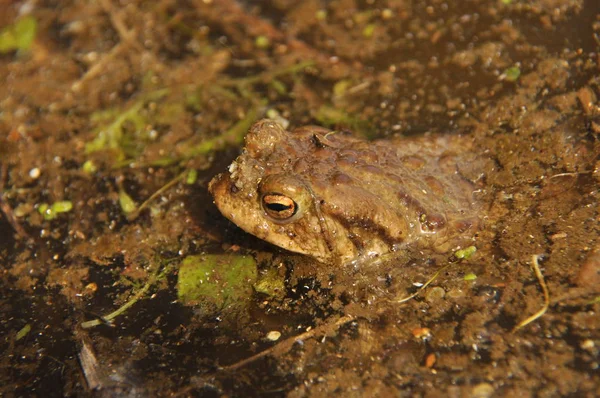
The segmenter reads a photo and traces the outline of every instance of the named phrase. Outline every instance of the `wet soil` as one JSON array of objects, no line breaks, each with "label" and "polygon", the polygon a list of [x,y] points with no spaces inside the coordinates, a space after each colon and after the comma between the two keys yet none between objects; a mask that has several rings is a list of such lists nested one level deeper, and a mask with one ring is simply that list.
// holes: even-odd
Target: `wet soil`
[{"label": "wet soil", "polygon": [[[600,396],[600,7],[595,0],[473,0],[456,2],[395,0],[273,1],[3,1],[0,26],[5,28],[30,14],[38,23],[32,48],[0,54],[0,335],[0,396],[441,396]],[[207,182],[238,154],[248,124],[266,115],[287,120],[293,126],[316,124],[353,131],[370,139],[429,132],[468,135],[485,159],[460,171],[481,184],[482,225],[473,242],[477,252],[463,260],[450,253],[409,250],[399,258],[353,269],[322,264],[282,251],[243,233],[219,215],[207,191]],[[177,268],[185,256],[202,253],[249,253],[257,259],[260,273],[275,269],[285,277],[285,294],[270,297],[256,291],[247,310],[209,314],[177,300]],[[544,307],[546,286],[549,293],[546,313],[520,328],[521,322]],[[133,305],[113,320],[105,316],[134,298]],[[283,334],[276,342],[265,338],[270,330]],[[416,291],[441,269],[431,284]],[[99,325],[84,328],[91,319]]]}]

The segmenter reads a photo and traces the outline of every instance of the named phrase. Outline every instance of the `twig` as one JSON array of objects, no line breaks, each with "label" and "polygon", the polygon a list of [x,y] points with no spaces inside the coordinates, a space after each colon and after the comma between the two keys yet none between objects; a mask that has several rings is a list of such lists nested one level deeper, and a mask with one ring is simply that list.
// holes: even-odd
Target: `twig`
[{"label": "twig", "polygon": [[581,174],[588,174],[593,173],[593,170],[583,170],[585,171],[573,172],[568,172],[560,173],[550,176],[549,179],[566,176],[577,176]]},{"label": "twig", "polygon": [[131,45],[141,52],[144,50],[143,48],[135,38],[135,30],[128,30],[122,16],[122,13],[117,11],[110,0],[101,0],[100,2],[104,10],[108,15],[110,19],[111,23],[119,35],[121,42],[127,43]]},{"label": "twig", "polygon": [[81,90],[83,84],[89,80],[105,72],[107,64],[118,57],[129,48],[132,47],[141,52],[145,49],[135,40],[135,31],[126,29],[123,19],[116,11],[110,0],[102,0],[101,5],[105,12],[108,14],[113,26],[118,33],[120,38],[120,42],[114,46],[111,50],[89,69],[84,74],[84,75],[71,85],[71,90],[76,91]]},{"label": "twig", "polygon": [[202,142],[190,148],[183,153],[183,157],[187,159],[225,149],[228,146],[237,146],[243,143],[246,133],[260,113],[258,107],[254,107],[249,110],[244,118],[240,120],[222,134]]},{"label": "twig", "polygon": [[165,267],[160,273],[160,264],[148,279],[145,285],[129,300],[119,308],[111,313],[96,319],[84,322],[81,323],[81,327],[85,329],[104,324],[109,324],[118,316],[124,313],[128,309],[139,301],[143,297],[144,297],[150,288],[164,275],[170,267]]},{"label": "twig", "polygon": [[183,179],[190,171],[186,169],[174,178],[172,179],[156,191],[147,199],[131,213],[127,217],[128,221],[132,221],[136,219],[139,215],[141,211],[145,209],[153,200],[164,193]]},{"label": "twig", "polygon": [[225,87],[230,86],[240,86],[249,85],[262,82],[269,82],[282,75],[291,74],[302,71],[304,69],[315,65],[314,61],[309,60],[301,62],[295,65],[277,68],[265,71],[256,75],[245,77],[220,80],[220,84]]},{"label": "twig", "polygon": [[440,273],[451,266],[451,264],[447,264],[449,265],[444,266],[434,273],[432,277],[424,284],[414,293],[406,297],[396,300],[393,301],[396,303],[403,303],[415,297],[438,277]]},{"label": "twig", "polygon": [[534,271],[540,285],[542,289],[544,297],[544,304],[541,309],[534,314],[517,324],[513,330],[514,332],[523,327],[534,321],[545,313],[549,307],[550,301],[549,292],[543,276],[539,266],[538,260],[542,256],[538,255],[533,255],[531,265]]},{"label": "twig", "polygon": [[351,66],[343,61],[322,52],[312,47],[303,41],[287,34],[282,31],[269,21],[265,19],[248,12],[240,2],[235,0],[216,0],[212,1],[196,0],[193,3],[200,16],[209,23],[220,27],[233,41],[238,43],[242,46],[248,42],[248,38],[254,38],[265,35],[271,42],[282,44],[305,60],[313,60],[322,67],[322,73],[327,74],[335,70],[344,75],[352,70]]},{"label": "twig", "polygon": [[268,355],[280,355],[290,350],[295,342],[311,338],[317,335],[324,333],[332,327],[337,328],[346,323],[356,319],[350,315],[345,315],[332,324],[327,323],[296,336],[287,339],[259,353],[228,366],[221,367],[220,370],[230,371],[231,370],[235,370],[255,361]]}]

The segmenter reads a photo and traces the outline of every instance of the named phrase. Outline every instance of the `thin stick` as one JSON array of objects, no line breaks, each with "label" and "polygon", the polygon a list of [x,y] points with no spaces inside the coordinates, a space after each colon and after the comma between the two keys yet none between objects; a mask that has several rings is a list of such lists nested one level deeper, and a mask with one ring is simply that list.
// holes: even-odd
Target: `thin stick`
[{"label": "thin stick", "polygon": [[292,74],[303,71],[304,69],[315,65],[315,61],[309,60],[290,66],[271,69],[255,75],[239,78],[223,79],[219,82],[222,86],[226,87],[250,85],[271,80],[283,75]]},{"label": "thin stick", "polygon": [[565,176],[577,176],[581,174],[588,174],[593,172],[593,170],[583,170],[585,171],[574,172],[570,172],[560,173],[550,176],[549,179]]},{"label": "thin stick", "polygon": [[128,221],[134,220],[139,216],[140,212],[146,208],[154,199],[161,195],[184,178],[187,174],[190,171],[186,169],[177,176],[168,182],[156,191],[147,199],[139,206],[138,205],[137,209],[127,216]]},{"label": "thin stick", "polygon": [[108,15],[112,25],[119,34],[120,40],[115,46],[96,63],[92,66],[75,82],[71,86],[72,91],[80,91],[84,83],[95,77],[100,75],[106,71],[108,63],[122,55],[122,53],[133,47],[141,53],[144,49],[135,39],[135,31],[131,30],[127,30],[121,14],[117,15],[117,11],[109,0],[101,0],[100,4]]},{"label": "thin stick", "polygon": [[441,268],[435,273],[434,273],[432,277],[414,293],[408,296],[394,301],[396,303],[403,303],[413,298],[418,295],[421,291],[434,281],[439,275],[442,272],[449,267],[450,267],[451,263]]},{"label": "thin stick", "polygon": [[331,328],[332,326],[336,328],[346,323],[355,319],[352,315],[344,315],[333,324],[325,324],[296,336],[287,339],[259,353],[228,366],[221,367],[220,370],[235,370],[266,356],[271,354],[280,355],[290,350],[295,342],[311,338],[318,334],[325,333],[327,329]]},{"label": "thin stick", "polygon": [[531,265],[534,271],[540,285],[542,289],[544,297],[544,304],[541,309],[531,316],[517,324],[513,330],[513,332],[525,326],[534,321],[545,313],[549,307],[550,302],[550,298],[548,289],[541,271],[539,265],[538,261],[541,256],[539,255],[533,255]]},{"label": "thin stick", "polygon": [[116,310],[105,316],[99,317],[101,318],[83,322],[81,323],[81,327],[85,329],[104,324],[109,324],[118,316],[124,313],[128,309],[135,304],[142,298],[144,297],[152,285],[160,279],[162,275],[166,274],[166,269],[170,267],[167,266],[161,273],[158,265],[156,270],[148,279],[145,285],[130,299],[124,304]]}]

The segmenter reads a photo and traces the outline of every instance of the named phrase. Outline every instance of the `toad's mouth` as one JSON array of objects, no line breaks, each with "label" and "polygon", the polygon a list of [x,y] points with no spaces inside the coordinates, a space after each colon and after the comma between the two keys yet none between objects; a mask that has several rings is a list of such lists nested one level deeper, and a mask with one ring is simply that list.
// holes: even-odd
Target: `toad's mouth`
[{"label": "toad's mouth", "polygon": [[237,197],[242,193],[233,183],[230,177],[229,173],[222,173],[215,176],[209,183],[208,189],[213,198],[215,204],[221,213],[232,222],[239,225],[237,221],[236,213],[242,211],[241,200]]},{"label": "toad's mouth", "polygon": [[236,186],[231,178],[229,173],[221,173],[214,177],[210,182],[208,187],[209,191],[213,197],[214,202],[221,214],[244,231],[264,240],[272,241],[270,228],[258,210],[254,209],[250,202],[249,194]]}]

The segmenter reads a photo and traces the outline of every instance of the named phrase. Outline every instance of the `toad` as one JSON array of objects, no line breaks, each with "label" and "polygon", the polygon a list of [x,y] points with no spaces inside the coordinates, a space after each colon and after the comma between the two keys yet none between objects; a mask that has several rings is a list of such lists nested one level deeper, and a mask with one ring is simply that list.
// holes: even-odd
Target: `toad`
[{"label": "toad", "polygon": [[415,138],[400,138],[368,142],[345,132],[336,132],[314,126],[302,127],[289,132],[273,120],[262,120],[252,126],[246,137],[243,152],[229,167],[228,172],[217,175],[209,184],[209,189],[220,212],[245,231],[280,247],[310,256],[324,263],[344,264],[395,252],[413,244],[446,251],[455,237],[471,236],[476,227],[478,206],[473,197],[476,186],[460,174],[459,161],[471,150],[469,141],[453,136],[427,136]]}]

